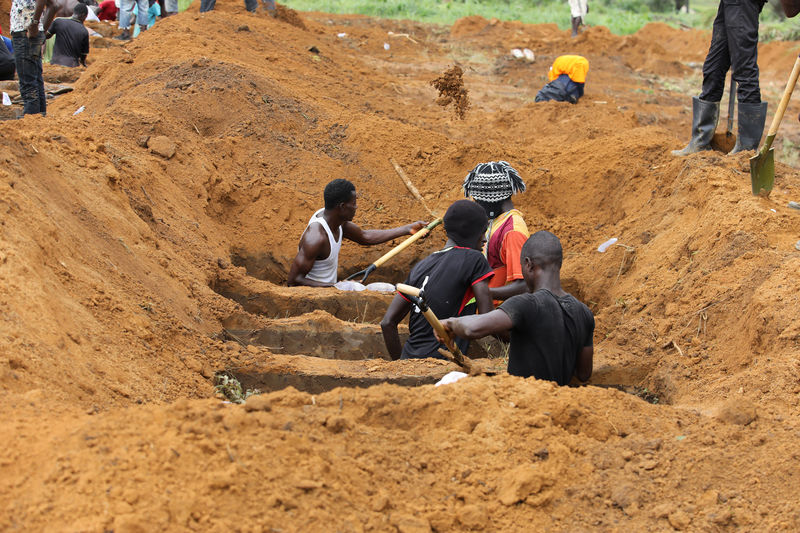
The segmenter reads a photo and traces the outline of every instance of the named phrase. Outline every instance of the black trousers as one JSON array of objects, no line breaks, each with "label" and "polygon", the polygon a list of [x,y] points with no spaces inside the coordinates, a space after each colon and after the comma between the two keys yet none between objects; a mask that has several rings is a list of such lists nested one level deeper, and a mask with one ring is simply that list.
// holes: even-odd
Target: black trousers
[{"label": "black trousers", "polygon": [[700,100],[719,103],[724,92],[726,75],[729,68],[733,67],[733,78],[738,84],[737,100],[743,103],[757,103],[761,101],[757,55],[759,15],[764,4],[761,0],[721,0],[716,17],[714,21],[711,44],[703,66],[703,82]]}]

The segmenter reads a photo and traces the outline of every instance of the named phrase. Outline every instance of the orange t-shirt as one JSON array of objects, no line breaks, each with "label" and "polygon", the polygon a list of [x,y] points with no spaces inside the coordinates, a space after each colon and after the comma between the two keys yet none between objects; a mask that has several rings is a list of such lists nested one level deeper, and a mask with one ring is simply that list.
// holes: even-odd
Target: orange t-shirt
[{"label": "orange t-shirt", "polygon": [[589,64],[587,59],[582,56],[576,55],[563,55],[556,58],[548,73],[548,78],[551,82],[556,79],[562,74],[567,74],[572,81],[576,83],[585,83],[587,74],[589,69]]},{"label": "orange t-shirt", "polygon": [[494,276],[489,282],[489,287],[500,287],[518,279],[523,279],[520,257],[522,248],[529,236],[529,232],[520,212],[516,209],[512,209],[494,220],[487,234],[486,255],[490,265],[494,272]]}]

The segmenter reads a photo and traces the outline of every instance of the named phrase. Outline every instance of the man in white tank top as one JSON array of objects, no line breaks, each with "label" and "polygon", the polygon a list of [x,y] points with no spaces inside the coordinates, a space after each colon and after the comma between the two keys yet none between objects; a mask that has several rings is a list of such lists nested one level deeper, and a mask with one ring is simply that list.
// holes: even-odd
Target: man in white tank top
[{"label": "man in white tank top", "polygon": [[299,285],[317,287],[333,286],[337,281],[338,257],[343,237],[362,245],[373,245],[383,243],[405,235],[410,235],[425,226],[425,222],[419,221],[401,227],[384,230],[364,230],[352,222],[357,208],[357,196],[355,187],[350,181],[343,179],[336,179],[327,184],[324,190],[324,208],[314,213],[301,237],[297,254],[291,266],[288,278],[288,286]]}]

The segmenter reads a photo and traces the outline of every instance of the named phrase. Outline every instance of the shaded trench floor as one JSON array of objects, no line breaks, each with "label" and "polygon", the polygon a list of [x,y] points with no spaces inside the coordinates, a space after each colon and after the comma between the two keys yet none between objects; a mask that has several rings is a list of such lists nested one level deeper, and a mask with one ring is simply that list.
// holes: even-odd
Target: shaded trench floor
[{"label": "shaded trench floor", "polygon": [[[367,387],[382,383],[391,383],[411,387],[434,383],[450,371],[459,370],[455,364],[431,359],[389,362],[379,324],[393,295],[370,291],[350,292],[333,289],[291,288],[282,285],[241,273],[241,269],[230,269],[223,272],[211,287],[219,294],[238,303],[242,308],[222,321],[223,329],[216,335],[222,340],[255,347],[256,361],[246,365],[216,370],[237,379],[245,390],[273,391],[291,387],[314,395],[339,387]],[[645,386],[653,369],[642,366],[621,368],[602,366],[596,367],[590,385],[621,390],[655,404],[669,404],[668,396]],[[492,373],[504,373],[507,362],[507,345],[491,338],[471,343],[469,357],[482,360],[482,365]],[[408,338],[407,326],[401,325],[401,342]]]}]

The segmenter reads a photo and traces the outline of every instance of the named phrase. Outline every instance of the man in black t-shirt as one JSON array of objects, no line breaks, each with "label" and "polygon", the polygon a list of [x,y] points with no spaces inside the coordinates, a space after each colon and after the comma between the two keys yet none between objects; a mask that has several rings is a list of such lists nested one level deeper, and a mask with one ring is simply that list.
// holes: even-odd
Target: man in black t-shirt
[{"label": "man in black t-shirt", "polygon": [[51,63],[69,67],[86,66],[85,60],[89,52],[89,36],[88,31],[83,24],[88,14],[88,9],[86,5],[79,2],[73,7],[73,14],[71,18],[56,18],[49,28],[46,35],[48,39],[54,35],[56,36]]},{"label": "man in black t-shirt", "polygon": [[560,271],[563,253],[559,239],[548,231],[538,231],[527,240],[521,252],[522,271],[529,292],[515,296],[505,301],[497,310],[476,316],[443,320],[442,323],[446,330],[462,338],[473,339],[509,331],[511,335],[508,370],[511,375],[554,381],[561,385],[567,385],[574,375],[581,381],[587,381],[592,373],[594,317],[586,306],[561,288]]},{"label": "man in black t-shirt", "polygon": [[[460,316],[468,302],[475,296],[478,312],[489,313],[493,306],[487,282],[494,274],[482,252],[488,220],[483,208],[470,200],[459,200],[449,207],[443,220],[448,239],[443,249],[435,252],[415,265],[404,283],[424,290],[426,301],[438,318]],[[402,295],[398,293],[390,305],[381,323],[381,327],[388,352],[393,360],[400,358],[443,358],[437,350],[445,345],[437,340],[430,325],[418,308]],[[397,326],[410,311],[409,338],[401,350]],[[455,339],[460,348],[465,354],[468,341]]]}]

